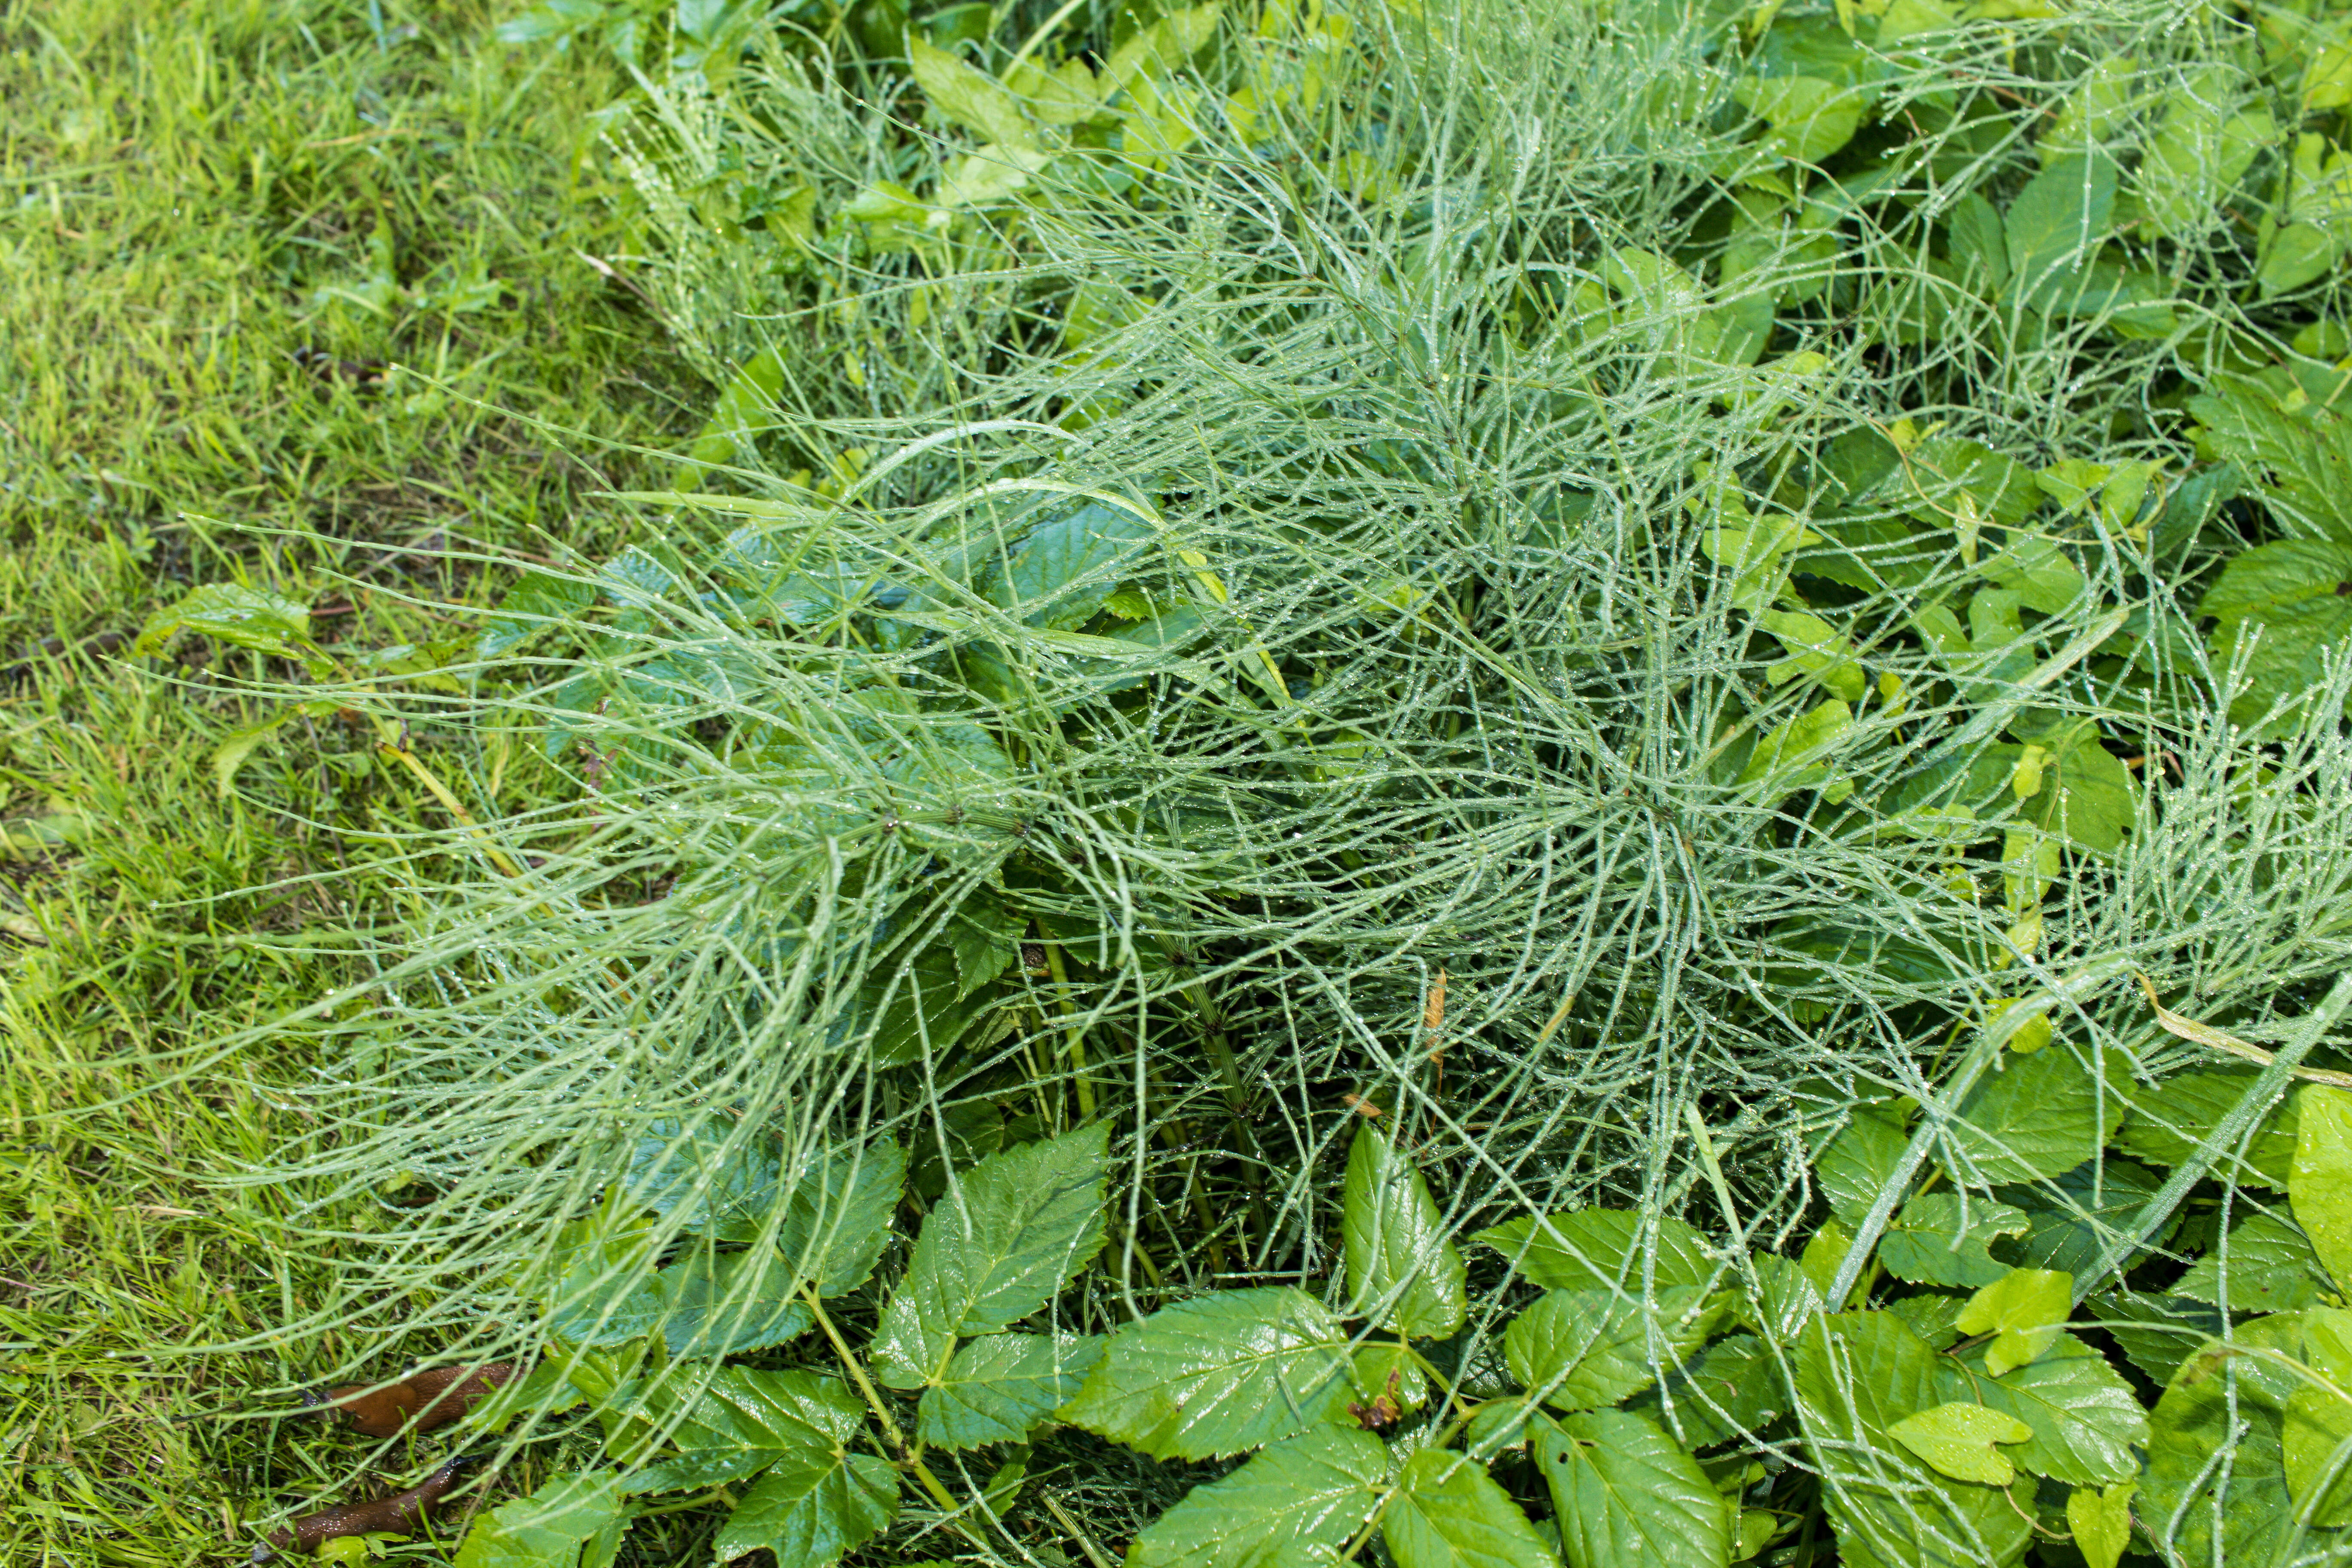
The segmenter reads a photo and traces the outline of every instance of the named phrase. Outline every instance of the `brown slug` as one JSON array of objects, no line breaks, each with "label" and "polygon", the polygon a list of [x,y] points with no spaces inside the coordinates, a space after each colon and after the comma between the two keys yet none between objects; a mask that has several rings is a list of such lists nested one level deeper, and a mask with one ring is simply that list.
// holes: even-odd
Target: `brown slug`
[{"label": "brown slug", "polygon": [[463,1471],[477,1461],[464,1455],[447,1460],[417,1486],[371,1502],[340,1505],[299,1517],[254,1547],[249,1563],[259,1564],[279,1551],[312,1554],[322,1542],[334,1538],[381,1532],[409,1534],[459,1482]]},{"label": "brown slug", "polygon": [[419,1434],[434,1431],[460,1418],[474,1404],[512,1378],[512,1363],[498,1363],[471,1368],[446,1367],[414,1373],[396,1383],[381,1387],[365,1384],[344,1385],[305,1396],[307,1405],[344,1411],[361,1434],[378,1438],[395,1436],[404,1428]]}]

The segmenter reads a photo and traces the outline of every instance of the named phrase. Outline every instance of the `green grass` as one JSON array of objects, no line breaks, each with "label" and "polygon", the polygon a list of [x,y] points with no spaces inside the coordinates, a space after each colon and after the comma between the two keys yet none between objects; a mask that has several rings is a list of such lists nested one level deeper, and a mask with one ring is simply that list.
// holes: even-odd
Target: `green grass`
[{"label": "green grass", "polygon": [[[248,656],[177,666],[128,659],[119,639],[194,583],[240,575],[329,608],[335,640],[368,648],[447,634],[406,600],[484,599],[500,582],[448,567],[436,546],[533,550],[547,536],[608,549],[619,527],[593,492],[649,476],[628,454],[690,429],[709,394],[665,349],[661,324],[584,260],[620,245],[583,154],[615,83],[585,61],[487,43],[494,15],[480,5],[233,0],[203,5],[16,0],[0,8],[0,664],[14,666],[0,690],[1,943],[0,1368],[0,1560],[12,1564],[182,1563],[244,1554],[248,1519],[352,1457],[320,1433],[253,1422],[246,1389],[302,1378],[310,1364],[266,1352],[209,1360],[174,1352],[263,1331],[317,1290],[333,1249],[287,1239],[304,1194],[286,1187],[225,1193],[202,1178],[267,1156],[286,1121],[247,1084],[303,1070],[290,1055],[251,1054],[180,1080],[163,1069],[210,1038],[317,995],[344,973],[334,946],[305,934],[324,918],[368,920],[396,890],[352,868],[338,828],[430,819],[432,804],[375,767],[359,734],[329,720],[294,725],[256,754],[227,799],[210,763],[219,740],[259,712],[237,689]],[[364,384],[308,355],[364,366]]]}]

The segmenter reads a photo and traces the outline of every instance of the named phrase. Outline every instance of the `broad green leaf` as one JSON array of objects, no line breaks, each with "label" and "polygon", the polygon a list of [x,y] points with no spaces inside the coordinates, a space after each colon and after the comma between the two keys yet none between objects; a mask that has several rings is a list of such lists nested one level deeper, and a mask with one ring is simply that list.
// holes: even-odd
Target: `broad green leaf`
[{"label": "broad green leaf", "polygon": [[2138,1486],[2136,1479],[2126,1479],[2100,1488],[2078,1487],[2070,1493],[2066,1508],[2067,1523],[2075,1545],[2089,1568],[2116,1568],[2130,1540],[2132,1522],[2129,1504]]},{"label": "broad green leaf", "polygon": [[2352,1312],[2323,1306],[2303,1313],[2304,1360],[2326,1384],[2307,1381],[2288,1394],[2284,1414],[2283,1457],[2287,1484],[2300,1513],[2324,1528],[2352,1525],[2352,1458],[2338,1463],[2336,1451],[2352,1436]]},{"label": "broad green leaf", "polygon": [[2028,1426],[2012,1416],[1969,1402],[1950,1402],[1923,1410],[1892,1424],[1890,1435],[1940,1473],[1955,1479],[2006,1488],[2015,1478],[2015,1468],[1996,1445],[2021,1443],[2032,1435]]},{"label": "broad green leaf", "polygon": [[1926,1290],[1899,1297],[1886,1303],[1884,1310],[1899,1319],[1933,1349],[1943,1351],[1954,1346],[1962,1336],[1957,1321],[1966,1306],[1968,1299],[1953,1291]]},{"label": "broad green leaf", "polygon": [[2046,163],[2013,201],[2003,220],[2011,273],[2011,296],[2030,307],[2054,300],[2108,234],[2118,169],[2112,158],[2095,153],[2055,160]]},{"label": "broad green leaf", "polygon": [[1074,1396],[1103,1352],[1099,1336],[1006,1334],[985,1336],[965,1344],[954,1356],[942,1377],[923,1394],[919,1411],[919,1436],[926,1445],[954,1449],[1023,1440],[1031,1429]]},{"label": "broad green leaf", "polygon": [[792,1262],[799,1277],[811,1282],[821,1298],[828,1299],[857,1289],[868,1279],[889,1237],[889,1228],[905,1188],[907,1152],[893,1141],[886,1140],[868,1147],[837,1150],[814,1161],[790,1190],[773,1243],[779,1255]]},{"label": "broad green leaf", "polygon": [[1831,770],[1825,759],[1838,749],[1853,728],[1853,710],[1845,701],[1832,699],[1780,723],[1760,739],[1737,781],[1740,785],[1755,787],[1759,795],[1776,800],[1796,791],[1818,787],[1831,781]]},{"label": "broad green leaf", "polygon": [[2055,1047],[2028,1055],[2003,1053],[1996,1070],[1982,1077],[1962,1102],[1949,1135],[1951,1173],[1972,1185],[2014,1183],[2059,1176],[2089,1160],[2122,1120],[2131,1080],[2117,1058],[2108,1058],[2105,1090],[2074,1049]]},{"label": "broad green leaf", "polygon": [[631,1198],[641,1207],[658,1215],[676,1216],[681,1234],[741,1243],[758,1238],[768,1215],[783,1194],[782,1156],[772,1136],[713,1115],[688,1122],[668,1117],[650,1121],[635,1138],[624,1178]]},{"label": "broad green leaf", "polygon": [[1850,142],[1860,125],[1863,96],[1851,87],[1813,76],[1745,77],[1733,85],[1733,97],[1771,128],[1760,144],[1779,155],[1801,163],[1816,163]]},{"label": "broad green leaf", "polygon": [[1661,1291],[1677,1286],[1705,1286],[1714,1283],[1722,1272],[1708,1256],[1704,1239],[1694,1226],[1670,1216],[1659,1216],[1652,1228],[1638,1211],[1591,1207],[1546,1215],[1526,1216],[1478,1232],[1472,1239],[1498,1250],[1531,1283],[1549,1289],[1591,1289],[1643,1294],[1646,1284]]},{"label": "broad green leaf", "polygon": [[1129,509],[1084,498],[1068,498],[1047,509],[1003,570],[985,574],[975,584],[988,601],[1035,628],[1070,631],[1089,621],[1123,581],[1134,575],[1157,531],[1149,521]]},{"label": "broad green leaf", "polygon": [[1074,58],[1049,71],[1034,60],[1024,60],[1007,71],[1003,84],[1025,105],[1030,114],[1045,124],[1076,125],[1100,112],[1102,90],[1085,61]]},{"label": "broad green leaf", "polygon": [[1979,291],[1994,297],[2005,290],[2010,276],[2008,251],[2000,215],[1981,194],[1969,190],[1948,207],[1948,243],[1951,258],[1965,278],[1972,274],[1978,279]]},{"label": "broad green leaf", "polygon": [[1212,4],[1168,13],[1117,47],[1105,64],[1102,79],[1108,88],[1126,88],[1147,77],[1159,79],[1183,68],[1194,54],[1207,44],[1214,35],[1223,5]]},{"label": "broad green leaf", "polygon": [[1320,1303],[1290,1286],[1220,1292],[1173,1304],[1113,1333],[1101,1361],[1058,1419],[1140,1449],[1155,1458],[1209,1458],[1243,1452],[1339,1417],[1354,1395],[1346,1331]]},{"label": "broad green leaf", "polygon": [[631,1477],[625,1486],[631,1493],[709,1487],[753,1474],[791,1457],[807,1466],[824,1458],[835,1461],[868,1418],[864,1402],[840,1380],[804,1371],[772,1372],[736,1367],[710,1370],[706,1385],[697,1363],[682,1363],[644,1398],[646,1415],[658,1420],[681,1403],[687,1407],[673,1438],[677,1456]]},{"label": "broad green leaf", "polygon": [[1370,1124],[1360,1128],[1351,1146],[1343,1191],[1343,1242],[1353,1314],[1380,1313],[1380,1324],[1409,1338],[1447,1338],[1461,1327],[1466,1312],[1465,1266],[1445,1232],[1441,1215],[1416,1165]]},{"label": "broad green leaf", "polygon": [[829,1452],[795,1451],[782,1457],[747,1489],[718,1533],[712,1548],[718,1561],[724,1563],[763,1547],[772,1552],[774,1563],[825,1568],[887,1527],[897,1515],[899,1500],[898,1474],[887,1462],[873,1456],[836,1448]]},{"label": "broad green leaf", "polygon": [[1662,1368],[1672,1369],[1705,1339],[1712,1325],[1701,1287],[1682,1285],[1659,1291],[1655,1310],[1646,1309],[1639,1298],[1595,1289],[1555,1289],[1517,1315],[1506,1330],[1506,1357],[1519,1383],[1559,1409],[1571,1410],[1612,1405],[1650,1385]]},{"label": "broad green leaf", "polygon": [[1855,1568],[1969,1568],[2012,1560],[2030,1537],[2031,1528],[2004,1490],[1944,1477],[1916,1460],[1892,1432],[1896,1424],[1921,1411],[1971,1395],[1950,1364],[1888,1313],[1863,1311],[1818,1318],[1807,1328],[1795,1354],[1796,1413],[1822,1475],[1824,1503],[1838,1537],[1840,1561]]},{"label": "broad green leaf", "polygon": [[2047,614],[2061,614],[2070,609],[2088,586],[2081,571],[2053,539],[2013,530],[2003,549],[1979,561],[1978,571],[1998,587],[2016,593],[2018,605]]},{"label": "broad green leaf", "polygon": [[2221,1333],[2225,1321],[2221,1312],[2210,1305],[2168,1294],[2147,1294],[2111,1290],[2089,1300],[2094,1315],[2136,1367],[2158,1384],[2168,1382],[2184,1360],[2204,1342]]},{"label": "broad green leaf", "polygon": [[2307,599],[2218,626],[2211,640],[2216,668],[2241,672],[2246,687],[2234,697],[2229,711],[2231,721],[2267,740],[2286,739],[2313,723],[2326,722],[2329,715],[2308,712],[2309,698],[2327,680],[2330,668],[2352,647],[2352,596],[2329,599]]},{"label": "broad green leaf", "polygon": [[1966,1203],[1948,1190],[1912,1196],[1890,1224],[1879,1246],[1879,1260],[1898,1278],[1916,1283],[1971,1289],[1993,1283],[2008,1272],[2008,1266],[1992,1259],[1989,1248],[1995,1239],[2024,1234],[2027,1216],[2014,1208],[1978,1197]]},{"label": "broad green leaf", "polygon": [[2097,62],[2060,105],[2058,113],[2035,142],[2035,155],[2044,166],[2102,149],[2126,126],[2145,87],[2139,61],[2134,57],[2116,54]]},{"label": "broad green leaf", "polygon": [[[2036,1360],[1997,1377],[1989,1375],[1972,1380],[1969,1389],[1978,1403],[2018,1418],[2032,1434],[2007,1454],[2021,1469],[2074,1485],[2121,1481],[2137,1474],[2138,1461],[2135,1449],[2147,1442],[2147,1415],[2133,1387],[2095,1350],[2070,1334],[2063,1334]],[[1970,1356],[1971,1364],[1982,1362],[1980,1350]]]},{"label": "broad green leaf", "polygon": [[809,1330],[814,1320],[797,1296],[798,1276],[791,1262],[771,1248],[756,1247],[738,1251],[717,1253],[698,1249],[656,1276],[655,1287],[662,1300],[660,1327],[671,1356],[727,1354],[781,1344]]},{"label": "broad green leaf", "polygon": [[583,1544],[603,1534],[622,1519],[625,1507],[619,1489],[620,1476],[614,1471],[571,1472],[554,1475],[530,1496],[511,1501],[477,1518],[456,1556],[457,1568],[569,1568],[580,1561]]},{"label": "broad green leaf", "polygon": [[1743,1290],[1735,1312],[1737,1320],[1766,1339],[1778,1343],[1791,1339],[1806,1320],[1823,1309],[1821,1289],[1800,1261],[1767,1254],[1751,1260],[1757,1277],[1754,1288]]},{"label": "broad green leaf", "polygon": [[908,38],[909,70],[931,105],[950,120],[978,133],[986,142],[1012,146],[1033,147],[1035,139],[1017,99],[1004,85],[915,35]]},{"label": "broad green leaf", "polygon": [[1862,700],[1867,687],[1865,672],[1854,659],[1853,643],[1826,621],[1809,613],[1767,610],[1757,616],[1757,624],[1781,642],[1789,656],[1767,667],[1767,682],[1777,687],[1802,676],[1813,679],[1848,704]]},{"label": "broad green leaf", "polygon": [[[2114,853],[2137,818],[2137,793],[2124,764],[2102,746],[2095,724],[2084,720],[2038,731],[2021,737],[2043,748],[2042,788],[2023,803],[2021,816],[2079,848],[2103,855]],[[2110,1094],[2121,1093],[2129,1079],[2120,1072],[2109,1072]]]},{"label": "broad green leaf", "polygon": [[993,981],[1014,963],[1026,919],[1005,905],[983,889],[964,899],[947,932],[958,972],[960,999]]},{"label": "broad green leaf", "polygon": [[1764,1342],[1752,1334],[1736,1333],[1710,1344],[1698,1355],[1629,1402],[1631,1411],[1679,1434],[1694,1448],[1708,1447],[1741,1433],[1757,1431],[1790,1408],[1790,1396],[1778,1363]]},{"label": "broad green leaf", "polygon": [[1098,1252],[1104,1242],[1108,1123],[990,1156],[962,1173],[927,1217],[908,1270],[880,1320],[871,1351],[872,1364],[880,1379],[894,1387],[917,1388],[937,1380],[947,1365],[957,1338],[996,1332],[1040,1310]]},{"label": "broad green leaf", "polygon": [[1223,1479],[1196,1488],[1137,1537],[1125,1560],[1129,1568],[1317,1568],[1332,1562],[1337,1548],[1371,1519],[1390,1462],[1386,1447],[1371,1434],[1347,1426],[1316,1427],[1272,1446]]},{"label": "broad green leaf", "polygon": [[2260,110],[2227,114],[2221,82],[2200,79],[2175,89],[2166,98],[2163,114],[2144,152],[2138,171],[2138,194],[2142,209],[2158,231],[2174,239],[2196,238],[2220,221],[2218,205],[2243,174],[2262,148],[2276,140],[2278,129],[2267,112]]},{"label": "broad green leaf", "polygon": [[2288,1185],[2293,1214],[2326,1274],[2341,1291],[2352,1288],[2352,1094],[2332,1088],[2307,1084],[2300,1092],[2298,1142]]},{"label": "broad green leaf", "polygon": [[[1993,1197],[2028,1214],[2030,1228],[2015,1247],[2019,1261],[2030,1267],[2066,1271],[2078,1277],[2095,1269],[2105,1250],[2162,1185],[2158,1176],[2133,1161],[2110,1156],[2088,1162],[2046,1184],[2023,1184],[1998,1188]],[[2177,1215],[2150,1240],[2161,1246],[2177,1223]]]},{"label": "broad green leaf", "polygon": [[2300,289],[2331,269],[2343,254],[2345,241],[2332,230],[2313,223],[2298,222],[2290,225],[2277,234],[2263,255],[2256,276],[2261,291],[2265,298]]},{"label": "broad green leaf", "polygon": [[1568,1568],[1718,1568],[1728,1560],[1730,1516],[1715,1487],[1686,1450],[1647,1419],[1620,1410],[1591,1410],[1556,1420],[1538,1414],[1530,1426],[1532,1451],[1549,1489]]},{"label": "broad green leaf", "polygon": [[[2304,1352],[2301,1314],[2284,1313],[2241,1321],[2231,1330],[2231,1345],[2210,1343],[2181,1363],[2150,1415],[2150,1433],[2136,1513],[2168,1560],[2194,1563],[2270,1563],[2293,1529],[2294,1500],[2284,1473],[2282,1437],[2287,1402],[2305,1381],[2291,1371],[2248,1350],[2271,1352],[2298,1361]],[[2217,1466],[2215,1456],[2227,1453],[2229,1463]]]},{"label": "broad green leaf", "polygon": [[147,621],[131,650],[135,657],[160,653],[180,631],[193,632],[229,644],[279,657],[299,656],[310,645],[308,606],[277,593],[233,583],[198,585],[168,608],[155,612]]},{"label": "broad green leaf", "polygon": [[2347,595],[2346,584],[2352,582],[2352,544],[2317,540],[2287,540],[2260,544],[2231,558],[2198,605],[2197,614],[2231,622],[2308,600],[2327,600]]},{"label": "broad green leaf", "polygon": [[1907,1101],[1903,1106],[1878,1104],[1856,1106],[1847,1124],[1825,1145],[1814,1161],[1814,1176],[1837,1217],[1849,1226],[1859,1225],[1892,1177],[1908,1144]]},{"label": "broad green leaf", "polygon": [[1986,1370],[1995,1377],[2032,1362],[2056,1343],[2072,1311],[2073,1276],[2063,1272],[2032,1268],[2014,1268],[1996,1281],[1975,1291],[1954,1321],[1959,1332],[1972,1337],[1990,1333],[1998,1336],[1985,1352]]},{"label": "broad green leaf", "polygon": [[1412,1454],[1403,1464],[1396,1492],[1381,1516],[1381,1537],[1398,1568],[1558,1568],[1559,1560],[1509,1495],[1476,1464],[1452,1451],[1423,1448]]},{"label": "broad green leaf", "polygon": [[2226,1306],[2231,1311],[2290,1312],[2315,1305],[2332,1289],[2328,1278],[2309,1241],[2282,1219],[2254,1212],[2234,1226],[2226,1237],[2226,1247],[2217,1246],[2197,1260],[2169,1289],[2174,1295]]},{"label": "broad green leaf", "polygon": [[2234,460],[2241,470],[2260,479],[2263,495],[2282,531],[2291,538],[2352,544],[2352,426],[2326,413],[2300,418],[2287,415],[2261,384],[2239,377],[2221,377],[2212,392],[2189,398],[2188,407],[2203,426],[2200,447]]},{"label": "broad green leaf", "polygon": [[[2236,1105],[2258,1075],[2254,1068],[2204,1068],[2173,1075],[2149,1086],[2134,1085],[2130,1115],[2117,1138],[2118,1146],[2150,1163],[2167,1167],[2184,1163]],[[2299,1095],[2291,1095],[2257,1124],[2242,1162],[2234,1159],[2235,1150],[2225,1150],[2213,1173],[2249,1184],[2286,1192],[2297,1143]]]}]

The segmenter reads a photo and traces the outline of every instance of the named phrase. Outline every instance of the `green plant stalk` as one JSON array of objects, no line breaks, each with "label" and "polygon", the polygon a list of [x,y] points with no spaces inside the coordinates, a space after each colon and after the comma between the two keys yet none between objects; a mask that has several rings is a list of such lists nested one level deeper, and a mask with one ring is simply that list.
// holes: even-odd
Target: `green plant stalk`
[{"label": "green plant stalk", "polygon": [[[1074,1074],[1075,1088],[1082,1119],[1091,1121],[1097,1110],[1094,1090],[1087,1070],[1083,1024],[1072,1023],[1067,1029],[1064,1053]],[[1056,1010],[1066,1020],[1073,1017],[1076,1010],[1070,999],[1068,978],[1060,943],[1049,941],[1044,944],[1051,976],[1055,984]]]},{"label": "green plant stalk", "polygon": [[[953,1515],[960,1506],[909,1444],[860,1363],[825,1312],[811,1284],[803,1282],[802,1292],[816,1320],[883,1427],[886,1438],[901,1458],[901,1464],[916,1477],[940,1508]],[[985,1542],[975,1541],[986,1550]]]}]

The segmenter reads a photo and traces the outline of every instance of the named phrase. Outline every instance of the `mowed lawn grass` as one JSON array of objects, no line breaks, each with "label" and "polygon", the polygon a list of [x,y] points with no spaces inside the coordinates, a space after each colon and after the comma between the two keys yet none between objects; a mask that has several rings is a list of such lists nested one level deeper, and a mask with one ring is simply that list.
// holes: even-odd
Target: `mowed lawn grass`
[{"label": "mowed lawn grass", "polygon": [[[464,635],[463,618],[403,602],[485,603],[503,576],[440,554],[610,549],[620,523],[598,490],[646,480],[708,405],[709,392],[667,352],[662,326],[591,262],[626,249],[594,155],[593,116],[622,86],[599,62],[495,43],[496,9],[375,0],[0,0],[0,1563],[179,1564],[243,1555],[270,1500],[329,1480],[356,1452],[319,1426],[254,1421],[252,1389],[305,1378],[352,1346],[266,1343],[271,1328],[320,1299],[343,1230],[388,1222],[359,1209],[310,1213],[305,1192],[217,1184],[289,1131],[257,1088],[310,1070],[295,1050],[264,1045],[211,1062],[207,1043],[316,997],[345,977],[334,933],[399,918],[402,887],[341,830],[432,823],[436,807],[373,761],[361,735],[329,720],[297,722],[257,749],[226,795],[213,765],[220,742],[266,711],[240,684],[291,670],[185,642],[168,658],[131,658],[127,638],[191,584],[240,576],[313,604],[325,638],[361,649]],[[230,1340],[257,1347],[226,1358],[181,1352]],[[386,1368],[424,1346],[382,1346]]]}]

